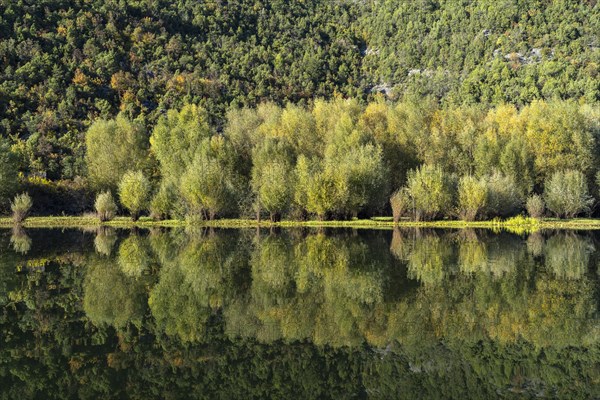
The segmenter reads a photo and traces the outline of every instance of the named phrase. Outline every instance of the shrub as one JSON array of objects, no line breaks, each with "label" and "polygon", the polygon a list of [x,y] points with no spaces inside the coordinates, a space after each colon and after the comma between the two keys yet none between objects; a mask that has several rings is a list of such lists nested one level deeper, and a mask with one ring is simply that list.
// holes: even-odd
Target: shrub
[{"label": "shrub", "polygon": [[165,219],[174,214],[173,208],[175,207],[176,199],[175,189],[171,185],[163,184],[155,195],[150,203],[150,216],[156,220],[160,220]]},{"label": "shrub", "polygon": [[95,202],[95,208],[97,216],[101,222],[111,221],[116,215],[117,207],[113,198],[109,190],[98,195]]},{"label": "shrub", "polygon": [[390,205],[391,205],[394,222],[397,224],[402,216],[406,215],[410,211],[412,204],[412,200],[410,196],[409,192],[407,188],[402,188],[393,193],[390,199]]},{"label": "shrub", "polygon": [[424,219],[431,219],[441,214],[442,210],[451,208],[452,202],[452,187],[450,179],[445,173],[439,165],[423,165],[418,169],[410,171],[408,175],[408,190],[414,202],[415,212],[415,217],[417,220]]},{"label": "shrub", "polygon": [[462,220],[469,221],[475,220],[486,206],[488,199],[488,188],[486,182],[483,180],[479,180],[469,175],[461,178],[458,187],[458,206],[457,211],[459,216]]},{"label": "shrub", "polygon": [[562,216],[571,218],[582,212],[589,212],[594,199],[588,194],[588,187],[585,176],[582,172],[575,170],[565,170],[556,172],[546,181],[544,195],[548,209],[554,213],[558,217]]},{"label": "shrub", "polygon": [[486,213],[490,216],[508,217],[516,214],[522,208],[524,200],[522,192],[519,190],[514,177],[501,174],[496,172],[487,178],[488,202],[487,201]]},{"label": "shrub", "polygon": [[533,218],[540,218],[543,216],[545,209],[545,204],[543,198],[539,195],[534,194],[527,199],[526,206],[527,211],[529,216]]},{"label": "shrub", "polygon": [[148,180],[141,171],[127,171],[119,184],[119,198],[122,205],[129,210],[131,217],[135,222],[138,218],[140,213],[148,208],[150,198],[151,188],[150,182]]},{"label": "shrub", "polygon": [[13,221],[17,224],[22,223],[27,217],[33,204],[31,197],[27,193],[23,193],[16,196],[11,204],[11,209],[13,213]]}]

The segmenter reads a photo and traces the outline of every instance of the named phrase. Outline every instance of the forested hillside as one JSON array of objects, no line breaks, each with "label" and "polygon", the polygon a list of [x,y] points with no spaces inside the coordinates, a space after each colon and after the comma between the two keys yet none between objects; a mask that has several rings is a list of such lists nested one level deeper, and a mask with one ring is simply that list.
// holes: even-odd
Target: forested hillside
[{"label": "forested hillside", "polygon": [[[231,1],[155,0],[0,0],[0,145],[1,149],[0,200],[16,192],[15,175],[20,172],[20,188],[38,190],[43,178],[55,183],[51,193],[44,196],[49,205],[58,193],[79,193],[77,210],[89,205],[90,191],[105,188],[95,185],[93,167],[86,160],[86,133],[95,121],[136,125],[128,134],[136,142],[131,154],[150,149],[150,136],[163,117],[190,104],[200,106],[206,133],[197,140],[226,135],[235,109],[273,103],[282,107],[289,103],[308,107],[309,115],[316,99],[351,98],[361,105],[398,101],[448,110],[448,120],[463,126],[481,118],[489,109],[509,102],[518,112],[535,100],[572,100],[547,107],[548,112],[575,110],[574,102],[595,105],[600,99],[600,12],[595,0],[477,0],[299,1],[235,0]],[[408,169],[429,161],[420,156],[424,149],[407,148],[401,141],[386,149],[385,139],[372,136],[373,151],[382,151],[385,157],[409,154],[401,171],[385,163],[389,191],[405,183]],[[158,188],[158,182],[166,180],[159,155],[153,150],[142,155],[144,165],[138,165]],[[583,109],[587,136],[594,138],[593,143],[579,143],[579,148],[595,151],[597,112]],[[244,183],[249,186],[256,148],[236,155]],[[423,138],[416,146],[435,147],[436,137],[427,138],[436,122],[426,121],[413,136]],[[289,167],[293,169],[307,147],[297,143]],[[593,187],[596,166],[579,168]],[[326,156],[317,145],[306,157]],[[472,173],[476,170],[455,165],[449,170]],[[540,127],[540,131],[560,132],[560,126]],[[395,141],[405,133],[390,131]],[[362,129],[369,124],[351,122]],[[542,180],[532,181],[541,190]],[[335,137],[320,131],[321,137]]]}]

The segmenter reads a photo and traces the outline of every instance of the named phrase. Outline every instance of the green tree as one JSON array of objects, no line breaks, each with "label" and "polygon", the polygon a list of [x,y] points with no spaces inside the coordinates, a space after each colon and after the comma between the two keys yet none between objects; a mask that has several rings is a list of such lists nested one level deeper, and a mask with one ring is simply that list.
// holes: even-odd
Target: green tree
[{"label": "green tree", "polygon": [[117,207],[110,191],[100,193],[96,198],[95,205],[96,214],[101,222],[111,221],[115,216],[117,211]]},{"label": "green tree", "polygon": [[482,214],[480,213],[484,210],[488,200],[488,188],[484,179],[477,179],[470,175],[468,175],[461,178],[458,185],[458,203],[457,210],[460,218],[466,221],[472,221]]},{"label": "green tree", "polygon": [[394,223],[398,223],[401,217],[407,214],[411,210],[412,206],[412,200],[409,193],[407,188],[401,188],[393,193],[390,199],[390,203],[392,210]]},{"label": "green tree", "polygon": [[488,197],[487,207],[485,209],[486,214],[490,217],[505,217],[513,215],[523,208],[524,196],[520,189],[517,185],[513,176],[509,175],[504,175],[499,172],[494,172],[492,175],[485,178],[487,183]]},{"label": "green tree", "polygon": [[556,171],[546,180],[544,194],[545,201],[548,209],[558,216],[572,218],[581,213],[590,211],[590,207],[593,203],[593,199],[589,194],[586,178],[582,172],[575,170]]},{"label": "green tree", "polygon": [[119,184],[119,198],[122,205],[129,210],[133,220],[136,221],[139,217],[140,213],[148,208],[151,194],[151,185],[148,179],[144,175],[142,171],[127,171],[124,175]]},{"label": "green tree", "polygon": [[31,198],[28,193],[24,193],[17,195],[11,203],[11,208],[13,215],[13,220],[15,224],[19,224],[23,222],[28,216],[33,205],[33,202]]},{"label": "green tree", "polygon": [[212,220],[217,214],[231,209],[235,202],[236,186],[236,180],[232,173],[228,171],[216,160],[199,156],[190,166],[181,179],[180,184],[180,191],[187,204],[189,215],[203,215]]},{"label": "green tree", "polygon": [[0,211],[4,208],[15,193],[18,183],[18,173],[16,157],[10,148],[9,142],[7,140],[0,138]]},{"label": "green tree", "polygon": [[121,114],[113,120],[98,120],[91,125],[86,134],[86,159],[88,174],[92,187],[97,190],[104,190],[108,189],[116,191],[118,184],[126,172],[130,170],[141,170],[146,168],[148,155],[148,140],[145,129],[142,123],[130,120]]},{"label": "green tree", "polygon": [[414,203],[415,216],[416,220],[429,220],[443,214],[443,210],[451,210],[453,201],[453,187],[450,179],[440,166],[425,164],[415,170],[411,170],[408,175],[407,187]]},{"label": "green tree", "polygon": [[289,208],[292,202],[294,185],[293,170],[288,166],[281,162],[273,161],[264,165],[260,171],[254,170],[254,176],[252,181],[254,189],[257,195],[260,206],[269,212],[272,221],[278,220],[281,214]]},{"label": "green tree", "polygon": [[188,104],[177,110],[169,110],[165,116],[160,118],[153,130],[150,138],[151,150],[159,163],[162,177],[167,182],[175,185],[179,185],[179,180],[193,162],[197,154],[211,137],[213,131],[209,124],[207,111],[198,105]]}]

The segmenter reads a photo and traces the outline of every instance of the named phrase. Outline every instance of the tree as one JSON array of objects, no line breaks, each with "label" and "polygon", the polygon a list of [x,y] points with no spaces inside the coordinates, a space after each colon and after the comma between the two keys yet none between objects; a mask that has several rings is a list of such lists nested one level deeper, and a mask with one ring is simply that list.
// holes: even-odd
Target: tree
[{"label": "tree", "polygon": [[492,175],[485,178],[487,183],[488,197],[487,205],[485,209],[486,214],[491,217],[499,216],[500,217],[505,217],[513,215],[518,212],[522,208],[524,200],[524,195],[518,187],[513,176],[507,176],[495,171]]},{"label": "tree", "polygon": [[95,203],[95,207],[96,213],[100,221],[104,222],[112,220],[115,216],[117,211],[117,206],[115,203],[111,193],[108,191],[99,194],[96,199]]},{"label": "tree", "polygon": [[450,179],[445,173],[440,166],[425,164],[415,170],[411,170],[408,175],[407,187],[414,202],[415,216],[416,220],[427,220],[432,219],[442,214],[442,211],[451,209],[453,200],[452,185]]},{"label": "tree", "polygon": [[526,207],[528,214],[531,218],[540,218],[543,216],[545,209],[545,204],[543,199],[541,195],[534,194],[528,198],[526,203]]},{"label": "tree", "polygon": [[0,210],[7,205],[9,200],[14,194],[17,188],[18,182],[18,178],[17,161],[15,156],[11,149],[8,141],[0,138]]},{"label": "tree", "polygon": [[207,214],[210,220],[214,219],[217,214],[228,209],[234,202],[236,180],[231,171],[227,171],[217,160],[199,156],[190,166],[181,178],[180,183],[180,191],[187,204],[189,215],[203,215]]},{"label": "tree", "polygon": [[151,194],[151,184],[141,171],[127,171],[119,184],[119,198],[122,205],[129,210],[133,220],[136,221],[138,218],[140,213],[148,208]]},{"label": "tree", "polygon": [[276,221],[283,212],[287,210],[290,206],[293,195],[294,184],[293,173],[290,167],[281,162],[274,161],[264,165],[260,171],[255,170],[253,181],[253,188],[257,195],[260,206],[269,212],[272,221]]},{"label": "tree", "polygon": [[548,209],[558,216],[572,218],[581,213],[590,211],[590,207],[593,203],[593,198],[589,195],[587,182],[583,173],[575,170],[556,171],[551,177],[546,180],[544,194],[545,201]]},{"label": "tree", "polygon": [[392,210],[394,223],[398,223],[401,217],[407,214],[411,210],[412,206],[412,200],[409,193],[407,188],[402,188],[393,193],[390,199],[390,203]]},{"label": "tree", "polygon": [[457,208],[459,217],[466,221],[473,221],[479,216],[484,209],[488,200],[488,188],[485,180],[477,179],[470,175],[468,175],[461,178],[458,185],[458,204]]},{"label": "tree", "polygon": [[193,104],[187,104],[180,110],[169,110],[166,116],[160,118],[150,137],[151,151],[159,162],[162,179],[174,185],[179,185],[179,180],[193,162],[197,154],[211,137],[212,130],[208,122],[208,115],[205,109]]},{"label": "tree", "polygon": [[91,125],[86,134],[86,160],[90,182],[93,188],[97,190],[116,190],[123,175],[130,170],[143,170],[147,164],[148,152],[148,140],[144,126],[139,122],[130,120],[121,114],[113,120],[98,120]]},{"label": "tree", "polygon": [[21,224],[28,216],[30,211],[33,204],[31,197],[26,192],[21,194],[17,195],[11,203],[11,209],[13,213],[13,221],[17,224]]}]

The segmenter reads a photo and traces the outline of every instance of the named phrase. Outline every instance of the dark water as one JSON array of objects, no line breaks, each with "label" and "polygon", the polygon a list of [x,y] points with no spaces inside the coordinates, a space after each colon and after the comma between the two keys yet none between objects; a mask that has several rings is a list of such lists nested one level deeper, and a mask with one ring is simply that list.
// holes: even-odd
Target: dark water
[{"label": "dark water", "polygon": [[285,230],[278,232],[247,230],[194,231],[33,230],[0,230],[0,399],[57,398],[122,399],[166,399],[189,398],[226,399],[329,399],[364,398],[383,399],[600,398],[600,233],[545,232],[522,236],[468,230],[454,231]]}]

